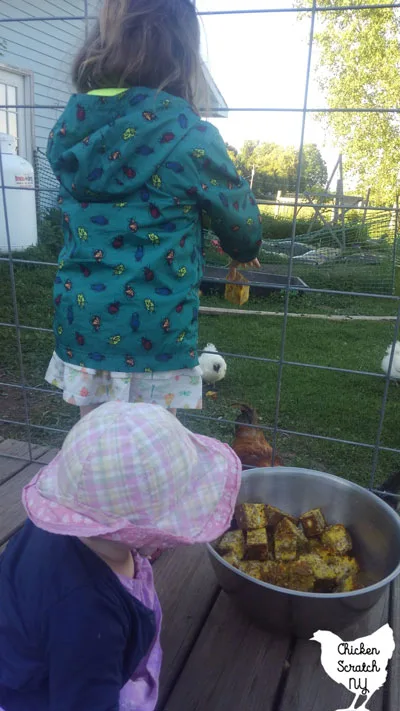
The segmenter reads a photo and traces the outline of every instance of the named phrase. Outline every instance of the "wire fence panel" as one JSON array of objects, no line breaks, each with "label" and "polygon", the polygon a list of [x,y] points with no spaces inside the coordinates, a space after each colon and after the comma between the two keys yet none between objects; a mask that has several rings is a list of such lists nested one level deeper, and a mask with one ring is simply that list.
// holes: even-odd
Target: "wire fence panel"
[{"label": "wire fence panel", "polygon": [[[275,194],[275,183],[265,182],[259,203],[263,223],[262,270],[248,277],[253,301],[243,307],[240,317],[223,298],[226,279],[227,256],[222,254],[215,235],[205,230],[206,273],[201,287],[206,308],[201,315],[200,344],[218,340],[218,350],[228,363],[228,376],[215,390],[205,391],[204,413],[183,412],[184,423],[198,431],[230,441],[234,433],[235,404],[251,400],[261,412],[260,428],[273,446],[273,460],[278,451],[290,465],[320,468],[353,479],[374,490],[398,467],[400,448],[394,424],[397,392],[379,365],[390,342],[388,373],[393,365],[400,324],[399,202],[394,207],[371,205],[368,199],[350,206],[343,194],[332,201],[329,191],[318,197],[303,190],[303,165],[310,120],[316,115],[390,115],[397,121],[398,106],[355,105],[338,107],[316,106],[312,88],[313,67],[317,60],[315,35],[319,18],[327,13],[372,12],[400,9],[400,3],[319,6],[315,0],[307,6],[209,8],[205,2],[199,11],[204,23],[236,17],[238,22],[262,22],[275,17],[302,16],[308,36],[301,77],[299,106],[288,91],[287,106],[275,106],[272,100],[260,106],[242,106],[239,88],[233,105],[223,108],[227,115],[240,117],[251,127],[277,114],[294,122],[298,159],[291,192]],[[34,190],[38,223],[38,245],[16,250],[10,229],[9,196],[18,187],[6,184],[3,154],[0,149],[0,220],[3,214],[5,234],[0,236],[0,390],[2,437],[26,440],[32,462],[32,444],[38,442],[59,446],[75,419],[74,409],[62,401],[60,392],[44,384],[44,372],[53,349],[51,292],[62,239],[57,184],[46,157],[47,134],[67,102],[70,90],[59,69],[63,62],[66,69],[74,50],[87,34],[96,14],[96,0],[74,0],[65,11],[61,2],[45,2],[48,11],[41,11],[40,3],[2,0],[0,7],[0,128],[14,126],[20,152],[33,164],[35,176]],[[253,309],[276,312],[276,316],[256,316]],[[371,323],[363,315],[376,317],[377,322]],[[248,55],[248,70],[252,71],[252,57]],[[344,321],[329,321],[338,314]],[[220,106],[210,108],[218,114]]]}]

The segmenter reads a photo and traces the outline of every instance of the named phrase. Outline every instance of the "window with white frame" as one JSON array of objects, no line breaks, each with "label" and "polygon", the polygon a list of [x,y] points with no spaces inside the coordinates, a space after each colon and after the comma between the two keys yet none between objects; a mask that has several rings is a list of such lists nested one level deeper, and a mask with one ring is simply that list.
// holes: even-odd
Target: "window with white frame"
[{"label": "window with white frame", "polygon": [[0,108],[0,133],[6,133],[13,136],[17,139],[18,149],[18,154],[24,158],[31,162],[33,157],[32,132],[32,117],[31,108],[15,108],[18,106],[31,105],[32,101],[32,80],[30,74],[18,71],[4,66],[0,66]]}]

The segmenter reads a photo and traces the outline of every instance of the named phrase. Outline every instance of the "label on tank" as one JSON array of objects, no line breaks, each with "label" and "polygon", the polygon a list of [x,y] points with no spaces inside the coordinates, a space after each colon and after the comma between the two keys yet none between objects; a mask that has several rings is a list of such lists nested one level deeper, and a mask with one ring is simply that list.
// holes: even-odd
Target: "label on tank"
[{"label": "label on tank", "polygon": [[34,182],[33,177],[34,176],[28,175],[15,175],[15,183],[20,186],[23,187],[33,187]]}]

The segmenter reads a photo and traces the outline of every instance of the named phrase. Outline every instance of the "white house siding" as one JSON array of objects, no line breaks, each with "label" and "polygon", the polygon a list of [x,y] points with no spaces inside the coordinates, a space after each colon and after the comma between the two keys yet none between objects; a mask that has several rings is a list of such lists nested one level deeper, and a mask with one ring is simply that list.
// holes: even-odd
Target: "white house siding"
[{"label": "white house siding", "polygon": [[[63,108],[68,100],[72,88],[69,76],[72,59],[77,48],[84,37],[85,29],[85,20],[53,20],[52,17],[74,17],[83,16],[85,12],[85,0],[15,0],[0,0],[0,20],[11,18],[25,20],[18,22],[0,22],[0,39],[6,43],[0,59],[0,64],[5,69],[11,67],[32,73],[33,95],[33,102],[36,108],[30,110],[33,127],[32,151],[25,157],[35,161],[38,174],[39,189],[55,188],[49,167],[44,156],[49,133],[61,110],[43,107],[55,106]],[[42,211],[54,203],[54,193],[45,193],[39,192],[39,206]],[[88,0],[89,14],[95,14],[97,0]],[[40,21],[28,20],[36,17],[49,18]]]}]

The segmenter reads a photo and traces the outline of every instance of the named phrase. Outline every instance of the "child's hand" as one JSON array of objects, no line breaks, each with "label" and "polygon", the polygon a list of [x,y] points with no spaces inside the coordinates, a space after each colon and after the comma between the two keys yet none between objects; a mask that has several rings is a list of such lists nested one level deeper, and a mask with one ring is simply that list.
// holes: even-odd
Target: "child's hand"
[{"label": "child's hand", "polygon": [[261,267],[260,263],[258,259],[255,259],[247,263],[242,263],[233,260],[230,264],[231,268],[236,268],[242,266],[242,267],[253,268],[259,268]]}]

